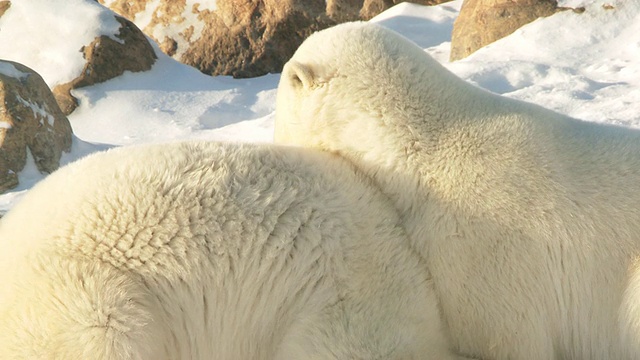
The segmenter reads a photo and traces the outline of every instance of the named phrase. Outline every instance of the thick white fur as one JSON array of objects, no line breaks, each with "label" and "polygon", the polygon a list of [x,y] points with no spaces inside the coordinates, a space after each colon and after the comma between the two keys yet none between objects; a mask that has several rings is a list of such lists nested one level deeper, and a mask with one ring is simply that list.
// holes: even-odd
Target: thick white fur
[{"label": "thick white fur", "polygon": [[353,166],[336,156],[310,150],[262,146],[203,143],[185,143],[119,149],[96,154],[57,171],[32,189],[0,223],[0,359],[152,359],[454,359],[443,331],[429,273],[419,255],[412,250],[391,202],[364,177],[356,174]]},{"label": "thick white fur", "polygon": [[373,24],[350,23],[317,33],[305,41],[285,67],[277,95],[276,142],[323,149],[345,156],[376,181],[385,193],[394,199],[410,237],[432,271],[437,296],[441,303],[443,319],[460,353],[491,359],[640,359],[640,278],[635,261],[640,253],[640,133],[634,130],[579,121],[534,105],[497,96],[460,80],[402,36]]}]

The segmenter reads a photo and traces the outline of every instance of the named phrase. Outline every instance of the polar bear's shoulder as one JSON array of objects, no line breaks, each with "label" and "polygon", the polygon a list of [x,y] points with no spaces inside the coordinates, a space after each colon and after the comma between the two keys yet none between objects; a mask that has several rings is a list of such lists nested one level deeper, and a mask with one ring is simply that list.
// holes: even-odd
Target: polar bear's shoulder
[{"label": "polar bear's shoulder", "polygon": [[[289,208],[292,203],[308,203],[327,212],[339,202],[367,203],[366,199],[377,196],[363,178],[358,177],[351,166],[334,156],[313,150],[261,145],[188,142],[162,145],[148,145],[118,148],[90,155],[55,172],[35,186],[0,222],[0,229],[7,240],[2,244],[27,251],[33,247],[44,246],[48,242],[79,249],[86,247],[96,250],[95,244],[83,244],[78,241],[103,241],[87,234],[101,234],[106,240],[113,231],[113,224],[127,224],[129,233],[139,232],[138,240],[145,238],[145,231],[160,226],[170,232],[176,231],[192,217],[210,216],[218,221],[225,218],[263,212],[269,214]],[[30,236],[24,236],[23,228],[30,228]],[[354,201],[361,198],[366,201]]]}]

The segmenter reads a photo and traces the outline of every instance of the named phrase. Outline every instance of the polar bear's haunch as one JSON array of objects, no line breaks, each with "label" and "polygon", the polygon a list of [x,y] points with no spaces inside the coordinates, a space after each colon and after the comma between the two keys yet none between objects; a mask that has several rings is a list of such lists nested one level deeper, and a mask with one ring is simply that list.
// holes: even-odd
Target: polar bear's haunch
[{"label": "polar bear's haunch", "polygon": [[0,358],[9,359],[307,359],[453,359],[440,326],[440,320],[428,273],[418,255],[412,250],[391,203],[341,159],[314,151],[261,146],[187,143],[118,149],[94,155],[61,169],[40,183],[0,222]]},{"label": "polar bear's haunch", "polygon": [[432,271],[437,296],[441,302],[443,319],[457,348],[463,353],[491,359],[640,359],[640,275],[635,264],[640,252],[640,133],[632,130],[578,121],[537,106],[491,94],[459,79],[402,36],[374,24],[350,23],[319,32],[307,39],[284,68],[277,96],[276,121],[276,142],[323,149],[340,154],[371,176],[396,204],[407,231]]}]

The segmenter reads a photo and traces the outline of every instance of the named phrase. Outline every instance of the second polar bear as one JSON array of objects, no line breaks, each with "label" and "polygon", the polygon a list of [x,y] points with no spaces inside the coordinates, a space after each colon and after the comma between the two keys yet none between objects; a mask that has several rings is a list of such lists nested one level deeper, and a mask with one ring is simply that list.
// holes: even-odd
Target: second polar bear
[{"label": "second polar bear", "polygon": [[393,198],[414,244],[431,269],[445,324],[460,353],[490,359],[640,359],[640,279],[635,264],[640,255],[640,133],[634,130],[579,121],[537,106],[495,95],[460,80],[404,37],[374,24],[350,23],[319,32],[305,41],[285,67],[278,90],[276,114],[276,142],[324,149],[344,156],[370,175],[387,195]]},{"label": "second polar bear", "polygon": [[287,359],[455,359],[442,330],[428,270],[418,255],[412,250],[391,203],[349,165],[338,157],[310,150],[266,146],[205,143],[184,143],[123,148],[92,155],[57,171],[38,184],[0,222],[0,359],[192,360]]}]

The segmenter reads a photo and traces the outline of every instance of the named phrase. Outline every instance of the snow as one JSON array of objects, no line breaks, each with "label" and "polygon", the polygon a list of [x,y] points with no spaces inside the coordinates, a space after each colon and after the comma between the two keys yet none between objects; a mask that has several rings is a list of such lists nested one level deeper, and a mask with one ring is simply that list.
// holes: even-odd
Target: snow
[{"label": "snow", "polygon": [[[176,18],[181,19],[173,22],[170,27],[165,24],[154,24],[153,33],[153,37],[161,41],[167,37],[176,41],[177,47],[175,57],[179,58],[189,47],[189,44],[195,42],[200,39],[206,23],[201,18],[201,12],[208,11],[216,11],[216,0],[186,0],[182,13]],[[148,16],[140,14],[141,16],[136,15],[135,24],[142,28],[148,25],[151,19],[147,20]],[[158,16],[164,15],[159,13]],[[149,11],[145,8],[145,12]]]},{"label": "snow", "polygon": [[25,106],[31,109],[32,113],[35,118],[41,118],[40,123],[43,124],[42,121],[46,118],[48,125],[53,126],[55,119],[44,107],[39,104],[30,102],[21,97],[22,96],[17,95],[17,100]]},{"label": "snow", "polygon": [[[120,145],[127,145],[142,142],[161,142],[176,139],[185,139],[245,120],[259,119],[269,115],[274,111],[275,97],[275,88],[279,79],[279,75],[268,75],[260,78],[236,80],[230,77],[212,77],[204,75],[195,69],[177,62],[156,49],[159,58],[151,71],[136,73],[128,72],[119,77],[101,84],[75,90],[73,94],[80,100],[80,107],[69,117],[75,134],[83,140]],[[270,140],[270,135],[259,139],[266,141]]]},{"label": "snow", "polygon": [[[146,3],[144,10],[136,14],[133,21],[139,28],[144,30],[151,22],[153,18],[153,14],[155,10],[160,5],[160,0],[151,0]],[[105,2],[105,6],[109,6],[109,3]]]},{"label": "snow", "polygon": [[198,6],[198,10],[201,11],[207,10],[211,11],[215,11],[217,8],[216,4],[216,0],[186,0],[186,8],[191,10],[193,6]]},{"label": "snow", "polygon": [[[513,35],[498,41],[476,52],[468,58],[449,65],[453,72],[475,84],[501,94],[540,104],[557,111],[582,119],[603,122],[610,122],[636,127],[640,124],[637,108],[631,104],[637,101],[640,89],[640,2],[605,2],[597,1],[587,5],[585,12],[581,14],[565,11],[543,20],[536,21],[516,31]],[[605,10],[604,3],[614,6],[614,10]]]},{"label": "snow", "polygon": [[[371,19],[410,38],[457,75],[473,84],[505,96],[530,101],[569,115],[591,121],[640,127],[640,0],[561,0],[561,6],[586,8],[581,14],[568,10],[526,25],[511,35],[481,49],[467,58],[449,64],[450,33],[462,1],[457,0],[433,7],[402,3]],[[233,141],[272,142],[276,86],[280,76],[269,75],[258,78],[237,80],[227,77],[209,77],[162,54],[156,47],[159,59],[151,70],[143,73],[128,73],[107,82],[72,91],[80,101],[80,106],[69,118],[75,134],[71,153],[63,155],[62,163],[66,164],[92,152],[115,146],[194,139]],[[105,10],[89,1],[75,0],[30,0],[12,2],[12,6],[0,20],[0,57],[21,62],[41,73],[50,86],[70,78],[82,68],[77,58],[79,48],[98,34],[114,33],[113,25]],[[0,212],[10,209],[28,189],[43,177],[31,162],[19,175],[19,188],[0,196]],[[200,2],[199,9],[214,9],[215,1]],[[185,17],[184,27],[197,26],[197,20]],[[197,0],[188,0],[187,9],[191,10]],[[152,9],[145,9],[145,16],[150,18]],[[25,16],[28,2],[31,16]]]},{"label": "snow", "polygon": [[419,45],[424,48],[436,47],[444,43],[446,44],[446,58],[439,58],[439,61],[447,61],[453,23],[460,9],[461,1],[456,1],[432,7],[415,5],[410,3],[401,3],[378,15],[371,20],[394,30],[408,37]]},{"label": "snow", "polygon": [[17,79],[23,79],[29,76],[30,75],[19,70],[12,64],[7,62],[2,62],[4,63],[0,63],[0,74]]},{"label": "snow", "polygon": [[120,24],[115,18],[113,13],[94,1],[78,0],[21,0],[11,2],[11,6],[0,18],[0,59],[15,61],[36,70],[50,87],[70,81],[78,75],[85,64],[81,48],[88,44],[102,34],[121,41],[113,36],[119,32]]}]

